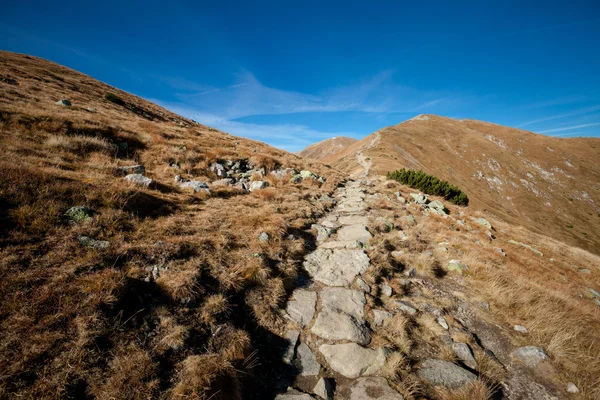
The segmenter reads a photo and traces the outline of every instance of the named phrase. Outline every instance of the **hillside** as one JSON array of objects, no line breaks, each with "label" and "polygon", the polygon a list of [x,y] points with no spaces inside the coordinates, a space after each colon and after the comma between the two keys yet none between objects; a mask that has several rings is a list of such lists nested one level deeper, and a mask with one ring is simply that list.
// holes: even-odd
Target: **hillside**
[{"label": "hillside", "polygon": [[[546,234],[565,242],[598,253],[600,248],[600,163],[600,138],[555,138],[484,122],[471,120],[458,120],[431,115],[422,115],[397,125],[385,128],[349,146],[334,157],[326,157],[327,163],[349,173],[362,174],[367,168],[370,175],[384,175],[388,172],[404,167],[423,171],[448,181],[465,191],[471,200],[471,206],[515,225],[521,225],[536,232]],[[319,154],[318,150],[313,148],[311,154]]]},{"label": "hillside", "polygon": [[357,139],[345,137],[335,137],[313,144],[297,154],[302,157],[322,161],[320,162],[326,163],[336,159],[336,156],[341,152],[354,143],[358,141]]},{"label": "hillside", "polygon": [[[600,257],[472,207],[460,207],[435,196],[423,196],[397,182],[371,176],[381,171],[372,152],[385,139],[383,132],[349,146],[335,163],[361,177],[268,146],[203,126],[71,69],[31,56],[0,52],[0,294],[0,398],[62,399],[335,400],[391,400],[594,399],[600,397],[600,342]],[[482,149],[489,139],[466,146],[448,140],[459,155]],[[568,160],[585,177],[592,163],[572,156]]]}]

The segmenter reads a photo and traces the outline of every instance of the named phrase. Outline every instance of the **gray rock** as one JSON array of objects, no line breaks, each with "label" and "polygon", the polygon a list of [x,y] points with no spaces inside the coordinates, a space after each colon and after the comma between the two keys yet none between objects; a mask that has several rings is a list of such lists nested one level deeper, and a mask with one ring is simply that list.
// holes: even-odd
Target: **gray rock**
[{"label": "gray rock", "polygon": [[470,268],[465,264],[464,264],[459,260],[450,260],[446,268],[448,271],[453,272],[451,271],[461,274],[466,270],[467,272]]},{"label": "gray rock", "polygon": [[405,198],[401,196],[400,192],[395,192],[394,195],[395,195],[397,200],[402,204],[404,204],[406,203],[406,199]]},{"label": "gray rock", "polygon": [[356,282],[358,287],[362,290],[367,293],[370,293],[371,289],[369,285],[361,278],[358,278]]},{"label": "gray rock", "polygon": [[270,239],[269,235],[265,232],[261,232],[261,234],[259,236],[258,240],[262,242],[268,242],[269,238]]},{"label": "gray rock", "polygon": [[300,172],[300,176],[304,179],[317,179],[318,177],[318,175],[317,175],[312,172],[308,170],[303,170]]},{"label": "gray rock", "polygon": [[499,248],[495,248],[494,251],[498,253],[504,257],[508,256],[507,255],[503,250],[504,249]]},{"label": "gray rock", "polygon": [[446,209],[444,205],[441,201],[437,200],[436,200],[429,202],[428,207],[431,209],[435,209],[442,212],[446,213]]},{"label": "gray rock", "polygon": [[69,107],[72,105],[70,101],[66,99],[62,99],[58,101],[55,104],[60,106]]},{"label": "gray rock", "polygon": [[382,284],[380,287],[380,291],[382,295],[389,297],[392,296],[393,291],[391,287],[390,286],[386,284]]},{"label": "gray rock", "polygon": [[234,180],[231,178],[225,178],[223,179],[217,180],[212,182],[211,185],[212,186],[231,186],[234,184]]},{"label": "gray rock", "polygon": [[535,346],[524,346],[526,347],[521,347],[512,352],[511,354],[514,358],[518,359],[528,366],[532,367],[536,366],[543,361],[548,359],[548,357],[544,351],[544,350],[539,347]]},{"label": "gray rock", "polygon": [[104,249],[108,248],[110,244],[108,241],[98,240],[85,236],[80,235],[77,239],[81,245],[86,247],[98,249]]},{"label": "gray rock", "polygon": [[296,351],[296,358],[294,364],[299,372],[300,376],[314,376],[319,374],[321,366],[317,361],[315,356],[310,348],[304,343],[300,343]]},{"label": "gray rock", "polygon": [[458,388],[469,382],[473,381],[477,379],[476,375],[455,364],[448,361],[435,359],[427,359],[422,365],[417,373],[420,378],[435,386],[444,386],[450,388]]},{"label": "gray rock", "polygon": [[348,400],[403,400],[404,397],[390,387],[386,379],[382,377],[364,377],[356,379],[348,389],[349,393]]},{"label": "gray rock", "polygon": [[397,258],[401,257],[401,256],[406,254],[406,251],[404,250],[394,250],[396,251],[392,251],[391,254],[392,257]]},{"label": "gray rock", "polygon": [[475,223],[482,226],[486,227],[486,228],[491,230],[492,228],[492,226],[490,222],[483,218],[476,218],[472,220]]},{"label": "gray rock", "polygon": [[295,330],[290,330],[286,333],[285,338],[288,342],[283,356],[283,361],[288,364],[290,364],[294,358],[295,353],[295,349],[299,338],[299,331]]},{"label": "gray rock", "polygon": [[192,180],[193,181],[189,181],[181,183],[180,186],[183,189],[192,189],[194,193],[201,192],[211,193],[210,192],[210,190],[207,184],[204,182]]},{"label": "gray rock", "polygon": [[416,221],[413,215],[407,215],[400,218],[403,224],[408,226],[411,227],[416,225]]},{"label": "gray rock", "polygon": [[392,317],[393,315],[390,313],[386,311],[382,310],[378,310],[374,309],[375,310],[372,310],[374,316],[373,319],[373,326],[377,326],[384,325],[386,321]]},{"label": "gray rock", "polygon": [[153,180],[140,174],[130,174],[124,177],[125,180],[139,186],[147,187],[151,186],[154,182]]},{"label": "gray rock", "polygon": [[588,292],[588,297],[595,298],[596,298],[600,297],[600,293],[599,292],[592,288],[587,288]]},{"label": "gray rock", "polygon": [[313,389],[313,393],[322,399],[327,400],[333,400],[334,390],[334,383],[332,378],[320,378],[319,380]]},{"label": "gray rock", "polygon": [[569,393],[578,393],[579,391],[578,387],[573,383],[572,382],[568,382],[566,386],[566,391]]},{"label": "gray rock", "polygon": [[301,175],[298,174],[293,176],[290,179],[290,183],[298,183],[302,182],[303,179]]},{"label": "gray rock", "polygon": [[75,206],[70,208],[66,211],[64,215],[69,219],[69,222],[76,224],[91,220],[92,216],[92,211],[86,206]]},{"label": "gray rock", "polygon": [[370,266],[370,261],[364,250],[358,250],[336,249],[332,250],[326,249],[318,249],[307,256],[303,265],[305,269],[313,279],[330,286],[349,286],[354,280],[357,275],[365,271]]},{"label": "gray rock", "polygon": [[452,344],[452,349],[458,359],[465,365],[470,368],[475,370],[477,367],[477,363],[470,348],[468,344],[464,343],[456,342]]},{"label": "gray rock", "polygon": [[363,347],[355,343],[348,343],[344,344],[338,344],[332,345],[324,344],[319,347],[319,350],[323,355],[331,368],[342,375],[349,378],[356,378],[362,375],[372,375],[377,373],[385,363],[386,359],[386,354],[384,349],[379,349],[375,350]]},{"label": "gray rock", "polygon": [[449,328],[447,322],[444,317],[440,316],[437,318],[437,322],[443,329],[448,330]]},{"label": "gray rock", "polygon": [[287,308],[286,307],[287,314],[292,320],[296,322],[302,327],[306,327],[311,322],[315,312],[315,307],[317,299],[317,295],[315,292],[303,289],[296,289],[292,294],[293,300],[288,301]]},{"label": "gray rock", "polygon": [[251,192],[255,190],[259,190],[267,188],[269,185],[269,183],[265,181],[252,181],[250,184],[249,191]]},{"label": "gray rock", "polygon": [[326,240],[330,236],[331,230],[319,224],[315,224],[311,225],[311,229],[313,229],[317,231],[317,243],[320,243]]},{"label": "gray rock", "polygon": [[426,204],[428,200],[428,199],[427,195],[420,193],[410,193],[410,195],[414,202],[418,204]]},{"label": "gray rock", "polygon": [[326,219],[321,222],[321,225],[332,230],[337,230],[342,225],[335,219],[331,219],[333,220]]},{"label": "gray rock", "polygon": [[355,216],[341,216],[339,219],[340,224],[345,225],[366,225],[368,222],[368,217],[364,216],[357,215]]},{"label": "gray rock", "polygon": [[134,165],[130,166],[125,166],[117,167],[115,171],[117,175],[123,176],[131,174],[138,174],[145,175],[146,170],[144,166],[142,165]]},{"label": "gray rock", "polygon": [[515,331],[522,333],[528,333],[528,332],[527,328],[521,325],[515,325],[514,328]]},{"label": "gray rock", "polygon": [[226,176],[226,171],[224,166],[218,163],[212,163],[210,166],[210,170],[216,175],[221,178],[225,178]]},{"label": "gray rock", "polygon": [[320,248],[325,249],[358,249],[362,247],[361,243],[357,241],[327,241],[329,242],[322,243],[320,244]]},{"label": "gray rock", "polygon": [[398,300],[394,302],[395,308],[401,311],[410,315],[414,315],[417,313],[417,309],[413,307],[413,306],[406,302]]},{"label": "gray rock", "polygon": [[354,225],[350,225],[344,226],[337,231],[337,237],[339,241],[357,241],[363,243],[367,241],[372,238],[371,233],[367,230],[365,225],[356,224]]},{"label": "gray rock", "polygon": [[362,344],[367,344],[370,340],[370,330],[365,326],[364,313],[364,308],[366,301],[364,293],[354,290],[337,287],[323,288],[320,294],[321,300],[321,309],[311,330],[312,333],[322,338],[330,340],[347,340]]},{"label": "gray rock", "polygon": [[288,388],[287,392],[282,394],[278,394],[275,398],[275,400],[311,400],[315,399],[311,395],[297,391],[291,388]]},{"label": "gray rock", "polygon": [[591,271],[589,269],[585,268],[582,268],[578,270],[579,273],[584,274],[591,274]]},{"label": "gray rock", "polygon": [[413,267],[409,267],[404,273],[405,276],[409,278],[415,277],[417,273],[416,269]]},{"label": "gray rock", "polygon": [[516,241],[511,239],[511,240],[508,241],[508,243],[523,247],[528,249],[538,255],[543,256],[543,253],[540,251],[529,245]]}]

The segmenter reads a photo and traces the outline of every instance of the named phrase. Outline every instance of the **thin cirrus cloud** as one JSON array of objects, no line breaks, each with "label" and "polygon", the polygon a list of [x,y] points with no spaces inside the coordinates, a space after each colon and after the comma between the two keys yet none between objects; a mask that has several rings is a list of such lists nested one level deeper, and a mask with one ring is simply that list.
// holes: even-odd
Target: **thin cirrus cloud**
[{"label": "thin cirrus cloud", "polygon": [[551,129],[547,130],[539,131],[539,133],[545,134],[550,133],[567,131],[577,129],[585,128],[589,127],[600,126],[600,122],[598,123],[594,123],[582,124],[565,127]]},{"label": "thin cirrus cloud", "polygon": [[516,126],[519,128],[543,122],[574,116],[586,114],[596,111],[600,110],[600,105],[596,105],[596,106],[584,108],[570,112],[537,119],[526,122]]}]

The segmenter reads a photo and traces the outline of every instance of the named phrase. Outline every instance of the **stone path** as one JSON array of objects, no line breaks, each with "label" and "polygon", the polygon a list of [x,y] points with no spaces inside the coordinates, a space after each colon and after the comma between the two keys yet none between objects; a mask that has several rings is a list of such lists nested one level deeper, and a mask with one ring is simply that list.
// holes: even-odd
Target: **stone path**
[{"label": "stone path", "polygon": [[[311,287],[295,289],[286,309],[288,318],[297,324],[297,329],[304,331],[298,341],[298,330],[291,329],[286,335],[291,344],[284,358],[294,363],[302,377],[313,377],[316,384],[310,395],[291,388],[287,392],[276,396],[277,400],[309,399],[316,398],[333,399],[332,386],[322,379],[318,379],[323,367],[347,379],[343,384],[336,385],[336,397],[352,400],[403,400],[402,396],[390,387],[385,378],[378,377],[377,373],[384,365],[387,355],[385,349],[369,347],[371,336],[370,326],[365,317],[366,299],[364,289],[371,290],[359,277],[370,265],[369,257],[362,248],[372,236],[367,227],[369,219],[366,215],[365,191],[360,182],[349,182],[345,187],[338,190],[336,208],[318,224],[312,227],[318,232],[318,249],[305,257],[304,268],[314,282]],[[382,310],[381,318],[393,315]]]}]

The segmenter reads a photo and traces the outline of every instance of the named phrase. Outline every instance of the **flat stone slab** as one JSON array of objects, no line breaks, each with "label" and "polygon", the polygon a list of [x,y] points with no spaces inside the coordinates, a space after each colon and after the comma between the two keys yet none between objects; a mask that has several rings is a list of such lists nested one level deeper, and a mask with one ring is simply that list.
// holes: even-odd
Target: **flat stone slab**
[{"label": "flat stone slab", "polygon": [[293,358],[294,358],[296,345],[298,341],[299,335],[299,331],[295,330],[290,330],[285,334],[285,338],[287,341],[287,345],[283,357],[283,361],[288,364],[292,362]]},{"label": "flat stone slab", "polygon": [[290,389],[289,387],[287,392],[282,394],[278,394],[275,398],[275,400],[314,400],[314,397],[308,394],[304,393],[302,393],[291,388]]},{"label": "flat stone slab", "polygon": [[378,310],[374,309],[373,311],[372,309],[373,315],[373,325],[375,326],[379,326],[384,324],[388,319],[392,318],[393,315],[391,313],[384,310]]},{"label": "flat stone slab", "polygon": [[319,347],[319,350],[323,355],[331,368],[342,375],[349,378],[356,378],[362,375],[372,375],[378,372],[385,363],[386,359],[386,353],[382,348],[375,350],[363,347],[355,343],[347,343],[345,344],[338,344],[332,345],[324,344]]},{"label": "flat stone slab", "polygon": [[356,241],[331,241],[329,242],[321,243],[320,248],[331,249],[356,249],[361,247],[360,242]]},{"label": "flat stone slab", "polygon": [[330,286],[349,286],[353,281],[357,275],[362,273],[369,267],[370,261],[366,253],[362,250],[334,249],[318,249],[314,252],[309,254],[304,261],[303,266],[312,278],[320,282]]},{"label": "flat stone slab", "polygon": [[363,377],[355,380],[350,386],[341,388],[340,393],[343,398],[350,400],[403,400],[404,397],[390,387],[386,379],[382,377]]},{"label": "flat stone slab", "polygon": [[395,309],[397,309],[401,311],[410,315],[414,315],[417,313],[417,309],[410,304],[406,302],[398,300],[393,303],[395,307]]},{"label": "flat stone slab", "polygon": [[289,301],[286,308],[287,314],[293,321],[297,322],[300,326],[304,327],[312,321],[315,311],[315,307],[317,299],[317,295],[316,292],[303,289],[296,289],[292,294],[292,300]]},{"label": "flat stone slab", "polygon": [[525,346],[517,349],[512,352],[511,356],[521,361],[526,365],[532,367],[536,366],[543,361],[548,359],[547,355],[542,348],[535,346]]},{"label": "flat stone slab", "polygon": [[477,369],[477,363],[473,356],[473,354],[468,344],[464,343],[456,342],[452,344],[452,349],[457,357],[463,364],[472,369]]},{"label": "flat stone slab", "polygon": [[372,238],[371,234],[367,229],[365,225],[361,224],[357,224],[353,225],[348,225],[341,228],[337,231],[337,239],[341,241],[357,241],[363,243],[367,241]]},{"label": "flat stone slab", "polygon": [[370,340],[370,330],[365,326],[364,313],[364,307],[366,303],[366,299],[363,292],[339,287],[329,287],[322,290],[320,294],[322,307],[311,330],[316,335],[322,338],[330,340],[346,340],[362,344],[367,344]]},{"label": "flat stone slab", "polygon": [[298,370],[300,376],[315,376],[319,374],[321,366],[317,361],[315,356],[311,349],[304,343],[300,343],[296,351],[296,358],[294,364]]},{"label": "flat stone slab", "polygon": [[469,371],[451,362],[437,359],[427,359],[422,365],[417,373],[420,378],[435,386],[444,386],[450,388],[458,388],[469,382],[477,379],[477,376]]},{"label": "flat stone slab", "polygon": [[342,225],[357,225],[355,224],[367,225],[368,223],[368,217],[364,216],[360,216],[356,215],[358,216],[343,216],[339,218],[339,223]]}]

